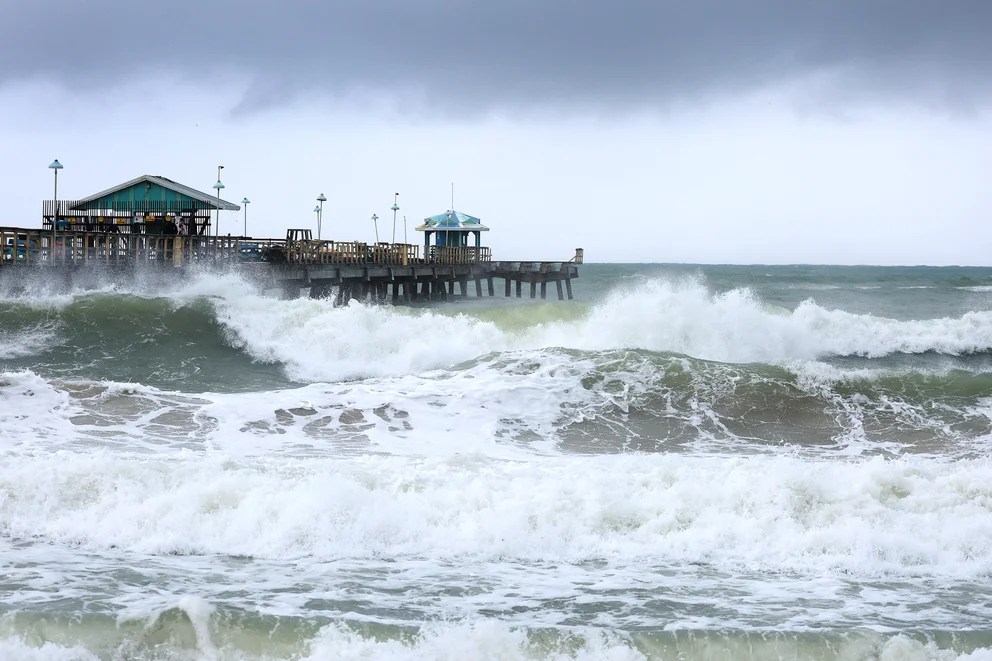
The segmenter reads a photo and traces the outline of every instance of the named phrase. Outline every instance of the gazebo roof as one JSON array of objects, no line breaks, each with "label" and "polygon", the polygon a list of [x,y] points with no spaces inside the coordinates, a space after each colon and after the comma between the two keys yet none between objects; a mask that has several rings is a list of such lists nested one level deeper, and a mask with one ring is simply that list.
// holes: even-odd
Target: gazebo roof
[{"label": "gazebo roof", "polygon": [[161,176],[143,175],[136,178],[74,202],[70,209],[79,210],[101,208],[112,208],[121,203],[127,204],[149,200],[149,192],[155,189],[155,201],[190,205],[201,208],[235,211],[240,210],[240,206],[176,182]]},{"label": "gazebo roof", "polygon": [[489,231],[489,228],[481,224],[481,219],[455,210],[449,210],[445,212],[425,218],[423,224],[415,228],[416,231]]}]

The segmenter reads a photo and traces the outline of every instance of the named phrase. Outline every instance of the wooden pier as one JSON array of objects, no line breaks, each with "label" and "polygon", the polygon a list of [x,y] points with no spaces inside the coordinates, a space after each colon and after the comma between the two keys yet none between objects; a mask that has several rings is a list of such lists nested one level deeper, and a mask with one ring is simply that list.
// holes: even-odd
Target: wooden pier
[{"label": "wooden pier", "polygon": [[[248,237],[167,234],[136,232],[128,225],[94,228],[92,224],[79,224],[57,229],[29,229],[0,226],[0,275],[6,283],[14,274],[42,273],[61,283],[70,284],[77,278],[97,276],[102,273],[131,274],[141,269],[171,272],[201,269],[248,272],[265,287],[280,288],[287,297],[306,295],[316,298],[333,297],[337,305],[352,300],[385,303],[447,300],[452,297],[489,296],[523,297],[523,285],[527,284],[529,297],[546,299],[548,283],[554,283],[558,300],[573,299],[571,280],[578,277],[578,264],[582,263],[581,248],[570,261],[493,261],[488,247],[458,246],[420,246],[412,244],[345,242],[312,239],[308,230],[289,230],[285,239],[259,239]],[[494,280],[502,280],[502,287],[497,287]]]}]

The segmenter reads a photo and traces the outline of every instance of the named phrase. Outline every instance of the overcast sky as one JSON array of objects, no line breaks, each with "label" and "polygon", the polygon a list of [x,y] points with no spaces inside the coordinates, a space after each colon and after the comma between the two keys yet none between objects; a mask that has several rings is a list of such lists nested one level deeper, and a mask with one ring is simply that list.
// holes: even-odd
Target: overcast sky
[{"label": "overcast sky", "polygon": [[[858,0],[744,0],[571,2],[540,0],[398,0],[355,2],[203,0],[140,3],[117,0],[0,0],[0,171],[5,189],[0,225],[39,226],[41,200],[52,197],[51,159],[60,159],[59,197],[80,198],[142,174],[161,174],[209,193],[222,163],[226,200],[248,199],[248,233],[281,237],[287,227],[315,226],[314,198],[325,193],[323,238],[374,241],[373,213],[378,214],[379,239],[392,238],[392,194],[399,191],[398,241],[426,216],[449,209],[455,182],[455,208],[479,216],[493,229],[484,239],[502,259],[561,259],[583,246],[589,261],[992,264],[992,4],[986,1]],[[245,214],[224,212],[220,231],[241,232]]]}]

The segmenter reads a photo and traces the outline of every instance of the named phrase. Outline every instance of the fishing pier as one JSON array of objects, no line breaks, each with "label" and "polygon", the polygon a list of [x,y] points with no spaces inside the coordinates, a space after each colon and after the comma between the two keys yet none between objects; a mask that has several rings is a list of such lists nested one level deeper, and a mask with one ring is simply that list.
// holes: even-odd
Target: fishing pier
[{"label": "fishing pier", "polygon": [[166,272],[173,276],[199,270],[232,270],[246,275],[264,288],[279,288],[285,297],[333,298],[337,305],[353,300],[375,303],[409,303],[421,301],[444,301],[455,297],[522,296],[525,284],[530,298],[547,299],[548,283],[554,283],[557,300],[573,299],[571,279],[577,278],[584,252],[579,248],[569,261],[493,261],[490,248],[481,245],[481,233],[489,230],[477,218],[452,210],[427,218],[416,230],[424,233],[424,244],[315,240],[310,229],[289,229],[284,238],[271,239],[211,234],[211,212],[241,210],[235,205],[161,177],[144,176],[81,200],[44,201],[42,229],[0,227],[0,282],[9,282],[12,276],[34,273],[70,287],[75,282],[115,277],[128,278],[140,271]]}]

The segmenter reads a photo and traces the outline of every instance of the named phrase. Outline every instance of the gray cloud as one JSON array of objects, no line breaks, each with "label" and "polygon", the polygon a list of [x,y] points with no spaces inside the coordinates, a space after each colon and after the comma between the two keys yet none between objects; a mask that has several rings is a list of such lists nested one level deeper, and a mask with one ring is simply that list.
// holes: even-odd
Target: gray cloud
[{"label": "gray cloud", "polygon": [[190,0],[148,2],[49,0],[21,3],[8,0],[0,10],[0,85],[21,79],[49,78],[74,90],[99,90],[161,72],[210,84],[220,72],[237,72],[250,83],[240,109],[270,106],[294,95],[389,88],[442,100],[451,112],[469,113],[504,107],[585,107],[650,106],[754,89],[811,75],[829,74],[837,92],[957,106],[987,102],[992,85],[992,4],[984,0],[839,0],[819,2],[788,0],[741,0],[573,2],[562,0],[372,0],[365,2]]}]

